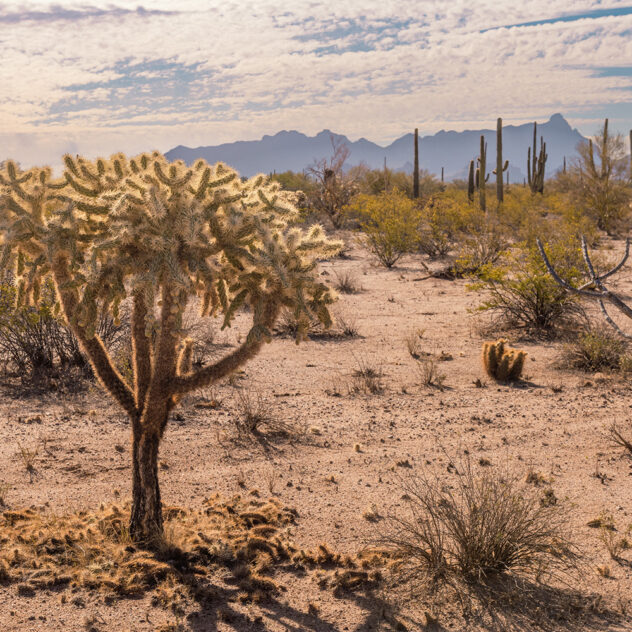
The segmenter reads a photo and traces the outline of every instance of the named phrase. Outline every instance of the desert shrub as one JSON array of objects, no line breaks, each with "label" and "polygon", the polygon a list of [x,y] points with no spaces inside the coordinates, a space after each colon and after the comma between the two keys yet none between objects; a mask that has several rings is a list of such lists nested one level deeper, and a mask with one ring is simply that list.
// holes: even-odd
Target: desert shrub
[{"label": "desert shrub", "polygon": [[482,356],[483,365],[487,374],[492,378],[501,382],[515,381],[520,379],[526,357],[526,352],[512,348],[507,345],[505,340],[501,339],[495,342],[487,342],[483,343]]},{"label": "desert shrub", "polygon": [[[11,369],[21,377],[22,381],[41,381],[57,376],[62,369],[77,368],[88,378],[92,375],[89,364],[70,329],[65,325],[57,309],[57,303],[52,283],[47,281],[41,289],[37,306],[16,304],[18,290],[10,276],[0,284],[0,356]],[[102,313],[97,320],[97,331],[106,346],[111,348],[121,337],[124,326]]]},{"label": "desert shrub", "polygon": [[[479,281],[468,286],[468,289],[482,290],[486,292],[487,298],[477,309],[499,315],[499,320],[496,324],[502,327],[525,329],[531,333],[554,333],[585,319],[584,312],[577,297],[559,286],[551,277],[535,245],[521,244],[503,257],[497,264],[484,266],[479,271]],[[549,246],[549,257],[557,262],[554,265],[564,279],[571,283],[579,281],[582,276],[580,271],[582,263],[580,250],[560,241]]]},{"label": "desert shrub", "polygon": [[620,370],[628,359],[627,344],[613,329],[590,329],[579,334],[575,339],[564,346],[560,360],[560,365],[567,366],[589,372],[594,372],[606,370]]},{"label": "desert shrub", "polygon": [[336,272],[335,275],[336,278],[335,287],[339,292],[346,294],[356,294],[362,292],[362,287],[355,273],[350,271],[344,271],[340,272]]},{"label": "desert shrub", "polygon": [[385,389],[383,381],[383,374],[382,367],[374,364],[368,359],[364,357],[357,357],[356,362],[357,366],[352,375],[352,379],[349,388],[350,393],[381,394]]},{"label": "desert shrub", "polygon": [[622,134],[611,135],[608,130],[608,119],[594,138],[580,143],[577,148],[578,158],[574,161],[565,177],[571,198],[584,213],[593,219],[601,230],[613,233],[629,215],[630,192],[628,187],[629,177],[629,165]]},{"label": "desert shrub", "polygon": [[352,315],[347,314],[343,311],[338,309],[332,314],[333,318],[332,326],[328,328],[323,327],[321,322],[314,318],[297,318],[293,312],[289,310],[283,310],[278,319],[274,329],[275,333],[280,336],[296,338],[297,335],[306,336],[310,339],[336,340],[344,338],[350,338],[357,337],[359,333],[356,320]]},{"label": "desert shrub", "polygon": [[332,147],[332,156],[328,159],[321,159],[308,168],[307,172],[314,184],[306,194],[306,206],[329,220],[335,229],[340,228],[345,220],[344,210],[358,190],[355,180],[346,172],[344,165],[350,153],[349,147],[341,141],[336,139],[332,134],[330,138]]},{"label": "desert shrub", "polygon": [[558,506],[541,504],[539,495],[511,474],[501,476],[489,469],[476,474],[468,460],[461,468],[455,468],[455,478],[450,486],[435,478],[417,477],[404,484],[408,515],[392,515],[389,520],[390,529],[383,537],[383,543],[392,549],[397,562],[393,568],[400,577],[419,582],[428,587],[437,588],[442,584],[463,581],[467,583],[482,584],[504,575],[541,580],[547,576],[567,572],[576,567],[579,557],[573,545],[569,542],[561,511]]},{"label": "desert shrub", "polygon": [[495,264],[507,250],[509,243],[507,229],[502,223],[501,215],[492,211],[484,212],[474,206],[463,219],[459,237],[457,255],[453,265],[454,277],[461,277],[467,275],[478,275],[479,270],[487,266]]},{"label": "desert shrub", "polygon": [[371,195],[376,195],[392,189],[400,190],[408,196],[412,198],[413,188],[413,181],[412,174],[387,168],[381,169],[371,169],[364,164],[351,167],[348,171],[348,175],[357,183],[359,193]]},{"label": "desert shrub", "polygon": [[421,222],[419,232],[419,249],[425,254],[432,258],[445,256],[451,250],[464,223],[460,207],[447,197],[439,195],[431,198],[421,211]]},{"label": "desert shrub", "polygon": [[399,190],[392,190],[375,196],[367,195],[358,195],[347,209],[348,213],[354,214],[358,217],[361,229],[364,234],[364,243],[371,253],[375,255],[382,264],[390,269],[404,254],[412,252],[416,249],[418,242],[418,230],[420,219],[420,213],[415,203]]}]

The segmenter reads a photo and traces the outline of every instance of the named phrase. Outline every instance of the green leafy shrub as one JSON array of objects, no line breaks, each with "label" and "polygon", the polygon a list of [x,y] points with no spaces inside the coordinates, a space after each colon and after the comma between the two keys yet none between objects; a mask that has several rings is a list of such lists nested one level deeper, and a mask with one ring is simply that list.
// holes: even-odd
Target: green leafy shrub
[{"label": "green leafy shrub", "polygon": [[421,211],[421,222],[419,232],[419,247],[420,251],[432,258],[444,257],[453,248],[460,230],[464,227],[465,223],[462,213],[462,208],[451,199],[442,195],[438,195],[431,198]]},{"label": "green leafy shrub", "polygon": [[412,252],[416,249],[419,242],[418,230],[420,222],[420,213],[415,203],[399,190],[392,190],[375,196],[369,195],[358,195],[349,206],[347,212],[353,214],[358,218],[360,227],[364,234],[364,243],[371,253],[375,255],[384,266],[390,268],[405,254]]},{"label": "green leafy shrub", "polygon": [[589,372],[595,372],[607,370],[623,370],[630,364],[630,357],[627,351],[628,347],[626,343],[614,330],[608,329],[595,330],[590,329],[581,333],[571,342],[566,344],[563,350],[560,365],[567,366]]},{"label": "green leafy shrub", "polygon": [[[560,331],[585,319],[584,313],[577,296],[569,293],[558,285],[549,274],[536,246],[527,244],[522,244],[505,255],[499,263],[485,266],[480,269],[480,280],[468,286],[468,289],[485,290],[487,297],[478,309],[498,315],[501,320],[496,324],[506,327],[524,329],[532,333],[552,333]],[[576,283],[582,278],[581,269],[581,252],[560,240],[549,247],[549,256],[562,277],[570,283]]]}]

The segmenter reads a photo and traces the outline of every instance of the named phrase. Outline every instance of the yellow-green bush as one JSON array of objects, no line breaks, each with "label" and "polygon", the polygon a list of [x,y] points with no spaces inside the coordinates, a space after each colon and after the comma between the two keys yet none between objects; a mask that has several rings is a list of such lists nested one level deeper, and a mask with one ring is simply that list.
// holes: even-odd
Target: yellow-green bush
[{"label": "yellow-green bush", "polygon": [[[509,251],[497,264],[484,266],[479,272],[479,281],[470,285],[467,289],[482,290],[488,295],[478,309],[496,314],[501,317],[501,325],[525,329],[532,333],[550,333],[583,319],[583,312],[577,296],[568,292],[557,284],[548,272],[536,246],[523,243]],[[547,254],[562,278],[575,285],[582,277],[582,258],[580,250],[573,242],[559,241],[547,246]]]},{"label": "yellow-green bush", "polygon": [[347,208],[346,212],[353,215],[358,219],[359,225],[364,234],[364,242],[369,251],[373,253],[383,265],[389,268],[393,266],[404,254],[412,252],[417,248],[419,237],[420,212],[414,201],[398,190],[392,190],[375,196],[363,194],[357,196]]}]

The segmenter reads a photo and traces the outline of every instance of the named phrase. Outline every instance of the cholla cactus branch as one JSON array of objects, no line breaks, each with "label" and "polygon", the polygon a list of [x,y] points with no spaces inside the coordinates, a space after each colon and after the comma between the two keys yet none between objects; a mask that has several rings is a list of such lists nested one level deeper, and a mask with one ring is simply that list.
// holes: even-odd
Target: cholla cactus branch
[{"label": "cholla cactus branch", "polygon": [[85,327],[73,320],[78,310],[77,292],[71,289],[72,279],[67,258],[63,254],[55,257],[52,263],[53,276],[66,319],[73,324],[72,328],[79,342],[87,354],[99,380],[126,412],[132,417],[136,417],[138,412],[134,396],[129,386],[115,368],[107,351],[101,340],[96,336],[89,336]]},{"label": "cholla cactus branch", "polygon": [[590,280],[577,288],[573,286],[560,277],[549,260],[541,240],[537,239],[538,248],[548,271],[556,282],[568,291],[578,295],[598,301],[605,319],[618,333],[627,338],[632,338],[632,336],[622,331],[609,315],[605,306],[605,302],[609,302],[626,316],[632,319],[632,309],[616,294],[609,290],[603,282],[623,268],[630,254],[630,237],[626,241],[626,247],[623,257],[613,268],[601,275],[596,275],[589,253],[585,237],[582,237],[581,242],[582,252]]}]

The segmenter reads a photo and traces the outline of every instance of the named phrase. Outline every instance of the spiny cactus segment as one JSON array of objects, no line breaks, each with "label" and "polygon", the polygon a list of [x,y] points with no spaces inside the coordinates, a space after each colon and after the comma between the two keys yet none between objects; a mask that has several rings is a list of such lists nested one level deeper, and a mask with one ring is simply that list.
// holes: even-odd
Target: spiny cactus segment
[{"label": "spiny cactus segment", "polygon": [[488,375],[497,381],[502,382],[516,381],[520,378],[526,357],[526,352],[509,347],[506,340],[501,339],[494,342],[485,342],[483,346],[482,355],[482,359],[484,367]]}]

